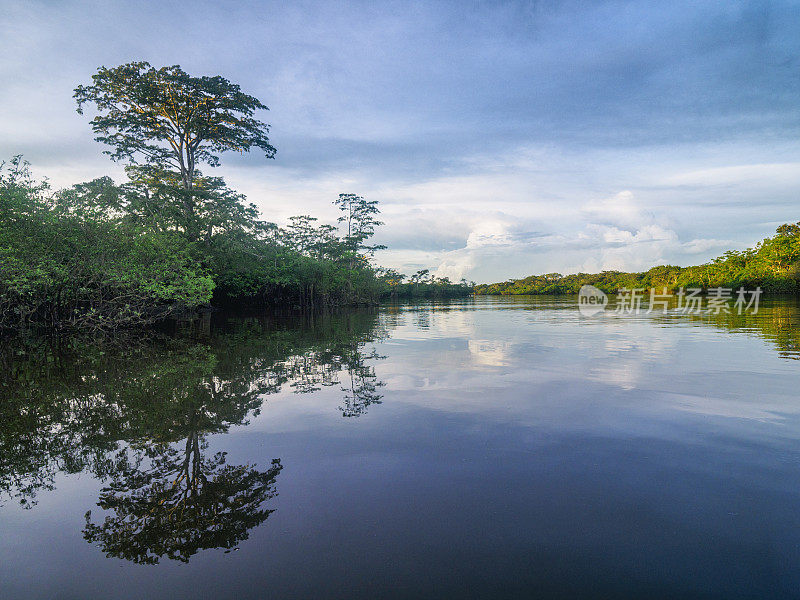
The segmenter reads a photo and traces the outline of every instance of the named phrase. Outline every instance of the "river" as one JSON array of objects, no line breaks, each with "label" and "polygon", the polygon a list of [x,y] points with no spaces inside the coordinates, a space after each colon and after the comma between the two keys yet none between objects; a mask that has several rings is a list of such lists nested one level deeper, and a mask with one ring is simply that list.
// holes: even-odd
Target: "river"
[{"label": "river", "polygon": [[574,297],[480,297],[456,302],[382,306],[374,310],[301,317],[215,315],[210,328],[105,339],[7,341],[0,353],[4,374],[0,406],[0,596],[7,598],[631,598],[800,598],[800,308],[795,300],[764,300],[757,314],[602,313],[588,318],[580,314]]}]

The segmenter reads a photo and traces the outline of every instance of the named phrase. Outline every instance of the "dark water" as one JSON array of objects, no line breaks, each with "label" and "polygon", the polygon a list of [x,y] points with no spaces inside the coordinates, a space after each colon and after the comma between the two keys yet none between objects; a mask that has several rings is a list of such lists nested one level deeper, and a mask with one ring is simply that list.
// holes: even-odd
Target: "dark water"
[{"label": "dark water", "polygon": [[573,299],[487,298],[458,304],[388,307],[376,311],[308,319],[220,318],[209,332],[89,343],[81,341],[5,343],[0,351],[0,595],[4,598],[740,598],[800,598],[800,323],[800,311],[794,302],[772,302],[756,315],[688,317],[659,315],[579,317]]}]

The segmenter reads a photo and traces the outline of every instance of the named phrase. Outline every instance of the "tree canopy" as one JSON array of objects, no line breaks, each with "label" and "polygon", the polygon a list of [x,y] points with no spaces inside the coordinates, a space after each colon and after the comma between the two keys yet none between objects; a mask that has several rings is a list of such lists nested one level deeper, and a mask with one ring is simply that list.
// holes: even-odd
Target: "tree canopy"
[{"label": "tree canopy", "polygon": [[93,77],[92,85],[76,87],[74,94],[79,114],[83,114],[84,104],[93,104],[99,113],[90,121],[97,141],[113,147],[105,152],[115,160],[143,158],[147,162],[165,168],[171,167],[179,172],[185,190],[192,188],[197,167],[201,162],[215,167],[220,163],[219,154],[228,151],[246,152],[259,147],[269,159],[277,152],[268,139],[269,126],[254,117],[256,111],[268,109],[260,100],[241,91],[239,86],[220,76],[192,77],[176,65],[156,69],[146,62],[132,62],[113,68],[100,67]]}]

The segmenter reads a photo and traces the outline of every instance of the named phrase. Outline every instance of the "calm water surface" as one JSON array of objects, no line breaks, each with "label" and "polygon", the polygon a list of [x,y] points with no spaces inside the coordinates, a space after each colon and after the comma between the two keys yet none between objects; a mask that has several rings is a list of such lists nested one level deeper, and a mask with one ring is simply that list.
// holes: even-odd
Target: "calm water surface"
[{"label": "calm water surface", "polygon": [[572,298],[517,298],[472,299],[463,303],[384,307],[377,311],[303,319],[255,317],[217,318],[208,332],[109,342],[4,343],[0,356],[0,593],[3,598],[646,598],[800,598],[800,310],[795,302],[773,301],[754,316],[605,315],[581,318]]}]

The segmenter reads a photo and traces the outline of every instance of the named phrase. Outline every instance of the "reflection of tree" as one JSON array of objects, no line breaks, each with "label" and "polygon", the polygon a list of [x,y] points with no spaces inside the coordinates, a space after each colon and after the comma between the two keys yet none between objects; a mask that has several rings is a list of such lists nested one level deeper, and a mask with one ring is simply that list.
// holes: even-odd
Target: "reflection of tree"
[{"label": "reflection of tree", "polygon": [[365,413],[369,405],[381,403],[382,394],[377,393],[377,388],[383,386],[383,382],[378,380],[373,366],[369,365],[366,360],[383,358],[374,350],[369,354],[363,354],[357,345],[351,348],[346,358],[345,365],[347,375],[342,387],[344,394],[343,406],[339,406],[344,417],[358,417]]},{"label": "reflection of tree", "polygon": [[102,492],[98,504],[102,509],[114,513],[98,525],[91,521],[91,511],[87,512],[84,536],[87,541],[99,544],[108,555],[139,563],[156,564],[162,556],[185,562],[200,550],[212,548],[232,549],[241,541],[248,538],[249,530],[263,523],[272,511],[264,506],[267,501],[276,495],[275,480],[282,467],[279,459],[273,459],[271,468],[262,472],[250,466],[226,464],[225,453],[219,452],[210,458],[204,458],[202,452],[208,444],[196,433],[188,437],[182,449],[166,444],[148,446],[144,451],[145,457],[131,464],[125,461]]},{"label": "reflection of tree", "polygon": [[732,307],[729,313],[721,312],[717,314],[707,313],[691,316],[693,320],[703,322],[727,330],[745,333],[754,333],[772,343],[781,357],[795,360],[800,359],[800,306],[795,298],[775,300],[769,298],[761,302],[758,312],[754,314],[750,311],[743,311],[742,315]]},{"label": "reflection of tree", "polygon": [[[70,348],[54,348],[47,340],[34,340],[22,345],[5,344],[0,347],[0,367],[5,375],[0,380],[0,500],[4,494],[18,499],[22,506],[29,507],[35,504],[37,491],[53,489],[55,474],[59,472],[76,473],[88,468],[101,471],[107,467],[106,454],[115,448],[115,443],[102,433],[102,423],[114,423],[114,411],[110,406],[96,406],[92,379],[80,364],[69,359]],[[103,350],[95,349],[84,357],[87,362],[93,361]]]},{"label": "reflection of tree", "polygon": [[413,313],[415,326],[423,330],[430,328],[431,312],[431,308],[427,306],[418,306]]},{"label": "reflection of tree", "polygon": [[278,459],[264,472],[254,466],[227,465],[224,453],[204,457],[207,436],[226,433],[231,426],[244,424],[261,410],[265,397],[288,386],[299,394],[339,383],[344,372],[351,383],[345,395],[345,414],[359,414],[381,397],[375,391],[381,385],[367,361],[380,357],[363,349],[384,334],[374,312],[276,321],[262,318],[239,318],[219,324],[202,341],[156,334],[145,340],[71,340],[57,344],[36,339],[0,346],[0,366],[8,376],[0,380],[0,495],[15,497],[24,507],[35,504],[37,491],[54,489],[55,474],[87,471],[105,483],[98,505],[106,512],[101,522],[86,521],[85,538],[100,545],[107,554],[139,562],[156,562],[163,556],[184,561],[203,548],[232,548],[270,515],[266,503],[275,493],[275,480],[282,467]]}]

